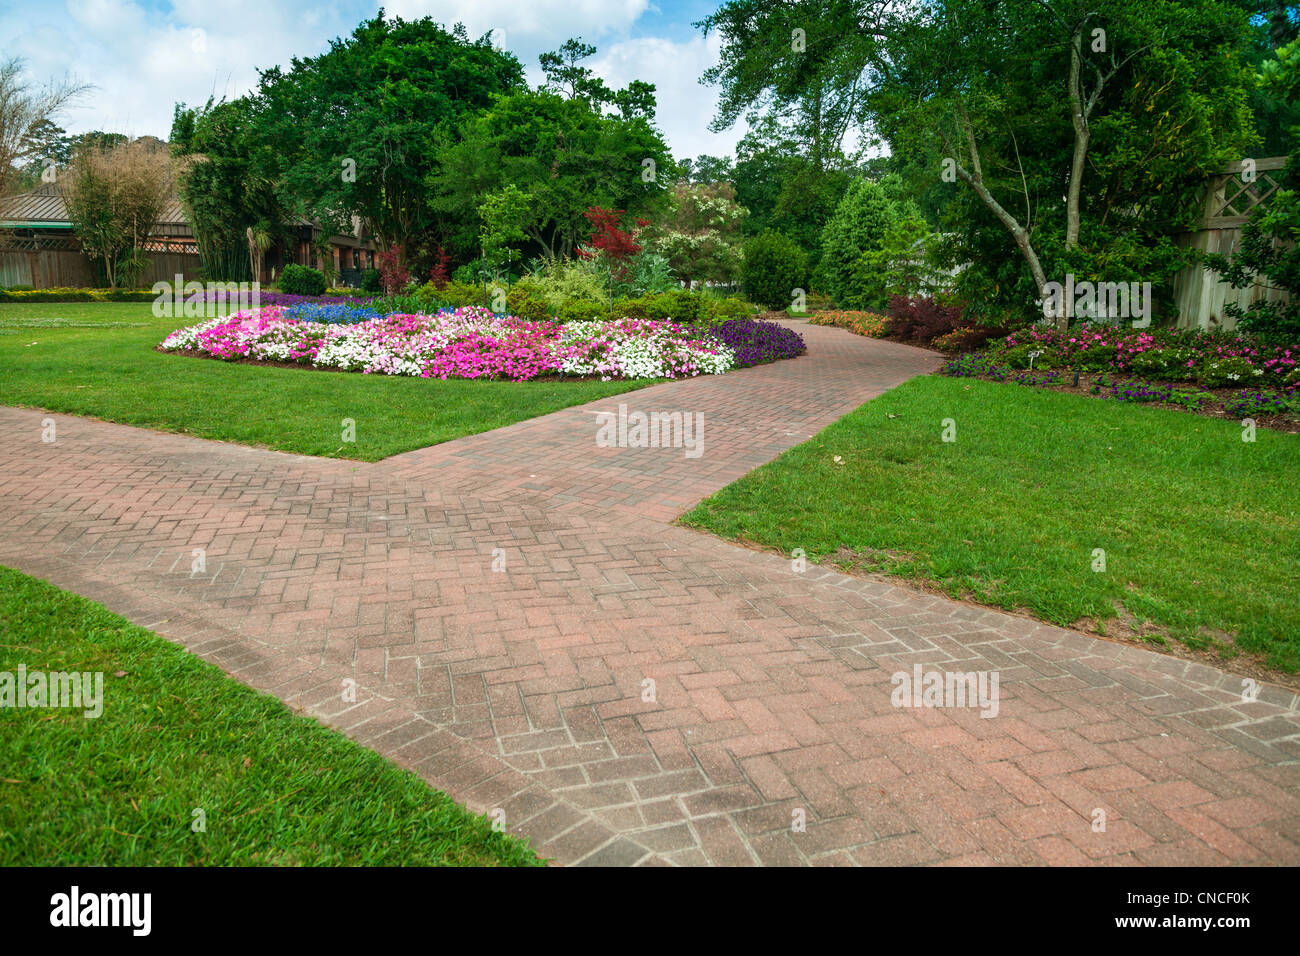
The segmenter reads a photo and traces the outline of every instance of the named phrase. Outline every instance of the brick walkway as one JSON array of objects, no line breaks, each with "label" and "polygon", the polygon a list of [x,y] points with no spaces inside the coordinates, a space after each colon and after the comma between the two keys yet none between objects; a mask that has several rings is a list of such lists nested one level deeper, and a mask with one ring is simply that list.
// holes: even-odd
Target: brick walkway
[{"label": "brick walkway", "polygon": [[[896,587],[810,568],[800,575],[780,556],[750,552],[666,523],[690,505],[887,388],[938,364],[930,353],[808,326],[809,356],[760,369],[663,385],[370,465],[294,456],[56,415],[57,442],[41,442],[42,411],[0,409],[0,561],[95,599],[386,754],[481,813],[502,809],[509,828],[532,838],[542,854],[567,864],[1300,863],[1300,718],[1294,693],[1264,685],[1256,702],[1242,703],[1241,680],[1222,671]],[[690,459],[679,449],[597,449],[595,413],[622,403],[631,410],[704,412],[703,455]],[[999,673],[999,714],[984,720],[974,708],[894,708],[891,675],[920,663],[927,670]],[[343,679],[357,681],[357,703],[342,701]],[[207,553],[203,573],[190,572],[194,548]]]}]

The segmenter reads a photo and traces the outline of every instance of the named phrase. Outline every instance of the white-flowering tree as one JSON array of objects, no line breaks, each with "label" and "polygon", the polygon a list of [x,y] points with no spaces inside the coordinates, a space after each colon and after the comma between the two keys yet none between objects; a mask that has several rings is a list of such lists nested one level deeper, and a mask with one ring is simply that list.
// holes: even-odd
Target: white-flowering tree
[{"label": "white-flowering tree", "polygon": [[739,277],[742,263],[742,223],[747,211],[736,202],[734,187],[729,183],[682,183],[675,185],[667,213],[653,224],[647,235],[647,248],[666,257],[674,271],[690,289],[695,281],[735,282]]}]

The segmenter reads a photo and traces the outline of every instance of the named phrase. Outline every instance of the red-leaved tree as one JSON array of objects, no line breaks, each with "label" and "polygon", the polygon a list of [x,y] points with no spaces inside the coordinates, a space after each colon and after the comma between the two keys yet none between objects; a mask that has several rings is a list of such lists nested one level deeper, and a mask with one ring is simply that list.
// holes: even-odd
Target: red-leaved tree
[{"label": "red-leaved tree", "polygon": [[406,287],[410,280],[410,275],[409,271],[402,262],[402,248],[400,244],[394,244],[380,254],[380,263],[379,268],[383,290],[386,295],[396,294]]},{"label": "red-leaved tree", "polygon": [[[642,247],[636,241],[635,229],[623,229],[622,220],[625,211],[592,206],[583,214],[592,226],[592,234],[588,244],[591,249],[578,249],[578,254],[585,258],[600,257],[608,264],[614,276],[621,279],[626,276],[631,259],[640,252]],[[649,224],[649,220],[639,219],[634,222],[637,229]]]},{"label": "red-leaved tree", "polygon": [[430,271],[430,280],[436,289],[440,290],[446,286],[450,278],[448,267],[450,256],[443,246],[439,245],[435,264]]}]

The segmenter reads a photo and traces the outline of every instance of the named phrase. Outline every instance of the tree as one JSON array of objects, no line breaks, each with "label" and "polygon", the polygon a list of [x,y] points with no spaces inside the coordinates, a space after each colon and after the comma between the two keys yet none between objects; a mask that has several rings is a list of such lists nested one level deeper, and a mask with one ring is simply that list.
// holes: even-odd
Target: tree
[{"label": "tree", "polygon": [[[718,121],[729,119],[747,99],[789,112],[829,142],[845,120],[862,133],[875,132],[887,141],[893,154],[966,191],[947,205],[944,226],[957,237],[948,250],[956,260],[970,263],[961,280],[984,301],[1030,310],[1050,274],[1123,280],[1140,276],[1161,285],[1187,260],[1169,236],[1190,221],[1205,173],[1229,159],[1242,157],[1253,140],[1248,104],[1249,80],[1240,55],[1251,35],[1246,11],[1226,0],[1013,0],[928,0],[910,5],[862,0],[804,0],[769,10],[756,0],[730,0],[702,25],[724,37],[723,61],[713,75],[725,93]],[[803,51],[791,49],[791,29],[807,29]],[[1010,268],[1008,252],[1021,261]]]},{"label": "tree", "polygon": [[[314,58],[294,59],[288,71],[277,67],[263,72],[253,103],[255,135],[263,148],[278,161],[277,187],[285,204],[339,232],[348,228],[352,214],[360,215],[383,246],[400,245],[408,249],[431,234],[439,240],[454,230],[431,205],[427,179],[439,169],[440,148],[456,140],[462,119],[489,107],[493,97],[519,88],[523,71],[516,57],[493,48],[487,37],[471,42],[461,26],[450,33],[427,17],[416,21],[386,20],[381,14],[360,24],[348,38],[333,40],[328,51]],[[458,211],[472,238],[475,203]]]},{"label": "tree", "polygon": [[671,203],[665,215],[653,223],[648,242],[650,248],[666,257],[674,271],[690,289],[694,281],[734,282],[739,276],[741,261],[741,229],[746,210],[735,202],[735,190],[729,183],[693,184],[681,182],[674,187]]},{"label": "tree", "polygon": [[171,193],[170,163],[166,152],[149,143],[136,141],[112,147],[86,146],[78,152],[69,170],[58,182],[75,233],[86,255],[101,265],[110,288],[116,288],[123,279],[129,284],[137,280],[147,264],[141,248],[156,224]]},{"label": "tree", "polygon": [[771,309],[786,308],[793,303],[797,289],[805,289],[808,275],[808,256],[796,243],[779,233],[769,230],[746,240],[744,247],[744,261],[742,269],[742,288],[749,299]]},{"label": "tree", "polygon": [[609,271],[612,279],[626,280],[632,260],[642,251],[642,246],[636,242],[634,229],[650,224],[647,220],[638,219],[634,227],[625,229],[622,224],[625,210],[591,207],[583,214],[593,229],[586,249],[580,248],[577,253],[584,258],[599,259]]},{"label": "tree", "polygon": [[521,225],[529,216],[529,196],[515,184],[509,184],[500,190],[487,196],[477,209],[481,221],[480,238],[482,261],[496,267],[507,265],[519,257],[521,250],[519,244],[526,241],[528,237]]},{"label": "tree", "polygon": [[260,280],[265,254],[278,240],[288,237],[290,214],[278,194],[276,162],[272,154],[255,138],[252,124],[253,103],[243,98],[232,101],[208,101],[203,107],[191,109],[180,103],[175,108],[170,145],[178,167],[178,193],[195,236],[204,273],[210,279],[228,281]]},{"label": "tree", "polygon": [[35,88],[24,76],[24,61],[18,57],[0,61],[0,197],[8,196],[14,189],[22,174],[23,167],[35,162],[39,164],[49,146],[51,131],[58,129],[51,120],[91,87],[66,79],[60,82],[53,81],[43,88]]},{"label": "tree", "polygon": [[879,183],[859,178],[847,191],[823,231],[821,256],[816,277],[818,287],[825,290],[840,306],[883,307],[869,277],[863,273],[862,258],[865,253],[881,250],[888,237],[914,231],[918,225],[924,230],[919,208],[901,196],[901,183],[895,178],[888,178]]},{"label": "tree", "polygon": [[[511,184],[528,197],[520,225],[536,252],[551,259],[569,257],[590,229],[583,212],[592,206],[623,209],[634,215],[648,214],[662,203],[664,189],[659,180],[673,170],[672,158],[661,136],[646,116],[603,115],[584,98],[569,99],[546,89],[502,94],[488,110],[465,120],[459,139],[442,148],[428,183],[433,195],[432,205],[450,221],[471,221],[486,197]],[[453,240],[461,249],[475,240],[460,234]]]}]

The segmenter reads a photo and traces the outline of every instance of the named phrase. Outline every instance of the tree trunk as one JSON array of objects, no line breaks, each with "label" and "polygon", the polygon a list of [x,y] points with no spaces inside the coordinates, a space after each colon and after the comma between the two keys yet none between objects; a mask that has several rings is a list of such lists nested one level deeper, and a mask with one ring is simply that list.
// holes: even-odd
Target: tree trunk
[{"label": "tree trunk", "polygon": [[1077,246],[1080,229],[1080,200],[1085,161],[1090,139],[1090,131],[1083,101],[1080,82],[1081,62],[1080,48],[1082,27],[1071,37],[1069,80],[1069,94],[1072,123],[1075,135],[1070,176],[1067,195],[1067,217],[1064,249],[1068,251]]}]

